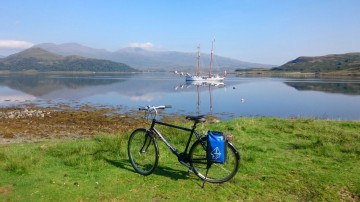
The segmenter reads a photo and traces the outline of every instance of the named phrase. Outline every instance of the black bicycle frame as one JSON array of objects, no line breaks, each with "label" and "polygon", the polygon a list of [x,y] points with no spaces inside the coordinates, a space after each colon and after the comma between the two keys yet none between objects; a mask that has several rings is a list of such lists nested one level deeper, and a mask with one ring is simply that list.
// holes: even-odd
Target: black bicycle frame
[{"label": "black bicycle frame", "polygon": [[[189,148],[190,143],[193,135],[195,134],[195,135],[197,139],[201,139],[201,135],[196,132],[196,127],[197,123],[195,122],[191,129],[166,123],[153,119],[152,122],[151,126],[149,130],[158,136],[169,148],[177,157],[179,162],[183,164],[188,167],[191,167],[188,165],[184,163],[188,163],[187,152]],[[176,148],[169,143],[165,138],[155,127],[156,124],[162,125],[173,128],[185,131],[189,131],[190,133],[190,135],[186,145],[186,147],[183,153],[179,153]],[[180,154],[182,154],[186,154],[186,159],[183,158],[185,157]]]}]

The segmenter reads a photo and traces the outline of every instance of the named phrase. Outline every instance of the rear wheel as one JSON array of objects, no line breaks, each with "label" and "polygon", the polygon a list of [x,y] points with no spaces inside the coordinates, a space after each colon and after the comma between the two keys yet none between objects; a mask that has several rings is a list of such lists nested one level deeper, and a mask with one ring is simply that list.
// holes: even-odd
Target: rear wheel
[{"label": "rear wheel", "polygon": [[128,154],[130,162],[134,169],[139,173],[143,175],[148,175],[152,173],[156,168],[158,163],[159,153],[158,146],[154,137],[151,132],[145,129],[141,128],[135,130],[130,136],[128,143]]},{"label": "rear wheel", "polygon": [[228,142],[226,147],[227,151],[226,159],[224,164],[216,163],[212,163],[207,173],[207,162],[206,153],[207,141],[207,137],[203,137],[195,142],[192,146],[189,153],[190,159],[190,164],[193,168],[196,175],[202,179],[214,183],[220,183],[225,182],[229,180],[235,176],[239,168],[240,158],[240,154],[232,144]]}]

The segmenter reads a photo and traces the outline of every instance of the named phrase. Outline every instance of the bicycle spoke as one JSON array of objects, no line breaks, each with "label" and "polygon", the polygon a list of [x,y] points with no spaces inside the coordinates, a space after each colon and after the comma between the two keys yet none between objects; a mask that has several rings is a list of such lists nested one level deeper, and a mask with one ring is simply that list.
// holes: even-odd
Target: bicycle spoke
[{"label": "bicycle spoke", "polygon": [[206,137],[194,143],[190,150],[190,163],[194,170],[196,175],[205,180],[210,182],[219,183],[227,181],[231,179],[236,173],[238,169],[239,165],[239,157],[237,152],[235,148],[230,144],[228,144],[227,149],[227,156],[226,160],[224,164],[216,163],[212,163],[210,167],[208,167],[208,163],[206,157],[206,149],[204,149],[204,144],[206,147]]},{"label": "bicycle spoke", "polygon": [[135,170],[141,174],[146,175],[148,175],[152,173],[156,167],[158,162],[158,148],[154,138],[144,129],[136,129],[131,135],[129,139],[128,148],[128,153],[130,161]]},{"label": "bicycle spoke", "polygon": [[[204,180],[215,183],[219,183],[227,181],[234,177],[239,167],[240,157],[239,153],[232,144],[227,142],[226,161],[219,163],[213,163],[209,164],[206,151],[207,149],[207,136],[201,138],[201,136],[194,130],[197,124],[205,122],[207,120],[202,116],[188,116],[185,118],[194,122],[192,129],[170,124],[155,120],[159,109],[169,108],[172,106],[164,105],[162,106],[152,106],[140,107],[139,110],[145,111],[145,114],[149,113],[149,114],[153,113],[154,116],[149,130],[143,129],[137,129],[130,135],[128,143],[128,155],[133,168],[139,173],[143,175],[150,175],[157,167],[159,156],[158,146],[154,136],[155,133],[176,155],[180,155],[179,162],[187,166],[190,164],[192,171],[199,177]],[[179,154],[176,150],[154,126],[157,124],[190,132],[190,136],[184,153]],[[187,152],[191,138],[194,133],[198,140],[192,145],[188,155]]]}]

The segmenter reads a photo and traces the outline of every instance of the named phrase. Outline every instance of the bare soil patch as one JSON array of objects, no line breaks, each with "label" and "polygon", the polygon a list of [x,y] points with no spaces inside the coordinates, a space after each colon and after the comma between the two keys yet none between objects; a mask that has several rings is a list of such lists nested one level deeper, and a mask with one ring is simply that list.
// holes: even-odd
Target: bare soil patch
[{"label": "bare soil patch", "polygon": [[13,189],[14,189],[13,186],[14,185],[3,185],[5,186],[0,186],[0,195],[3,195],[12,193]]}]

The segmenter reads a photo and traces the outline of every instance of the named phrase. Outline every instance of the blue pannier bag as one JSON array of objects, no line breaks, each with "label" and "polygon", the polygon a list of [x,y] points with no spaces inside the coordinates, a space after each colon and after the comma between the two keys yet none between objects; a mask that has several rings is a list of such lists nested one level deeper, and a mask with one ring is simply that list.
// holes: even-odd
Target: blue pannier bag
[{"label": "blue pannier bag", "polygon": [[222,132],[212,131],[208,131],[207,134],[208,138],[207,139],[207,152],[206,150],[207,155],[207,159],[209,163],[218,163],[222,164],[225,163],[226,157],[226,146],[227,144],[226,139]]}]

